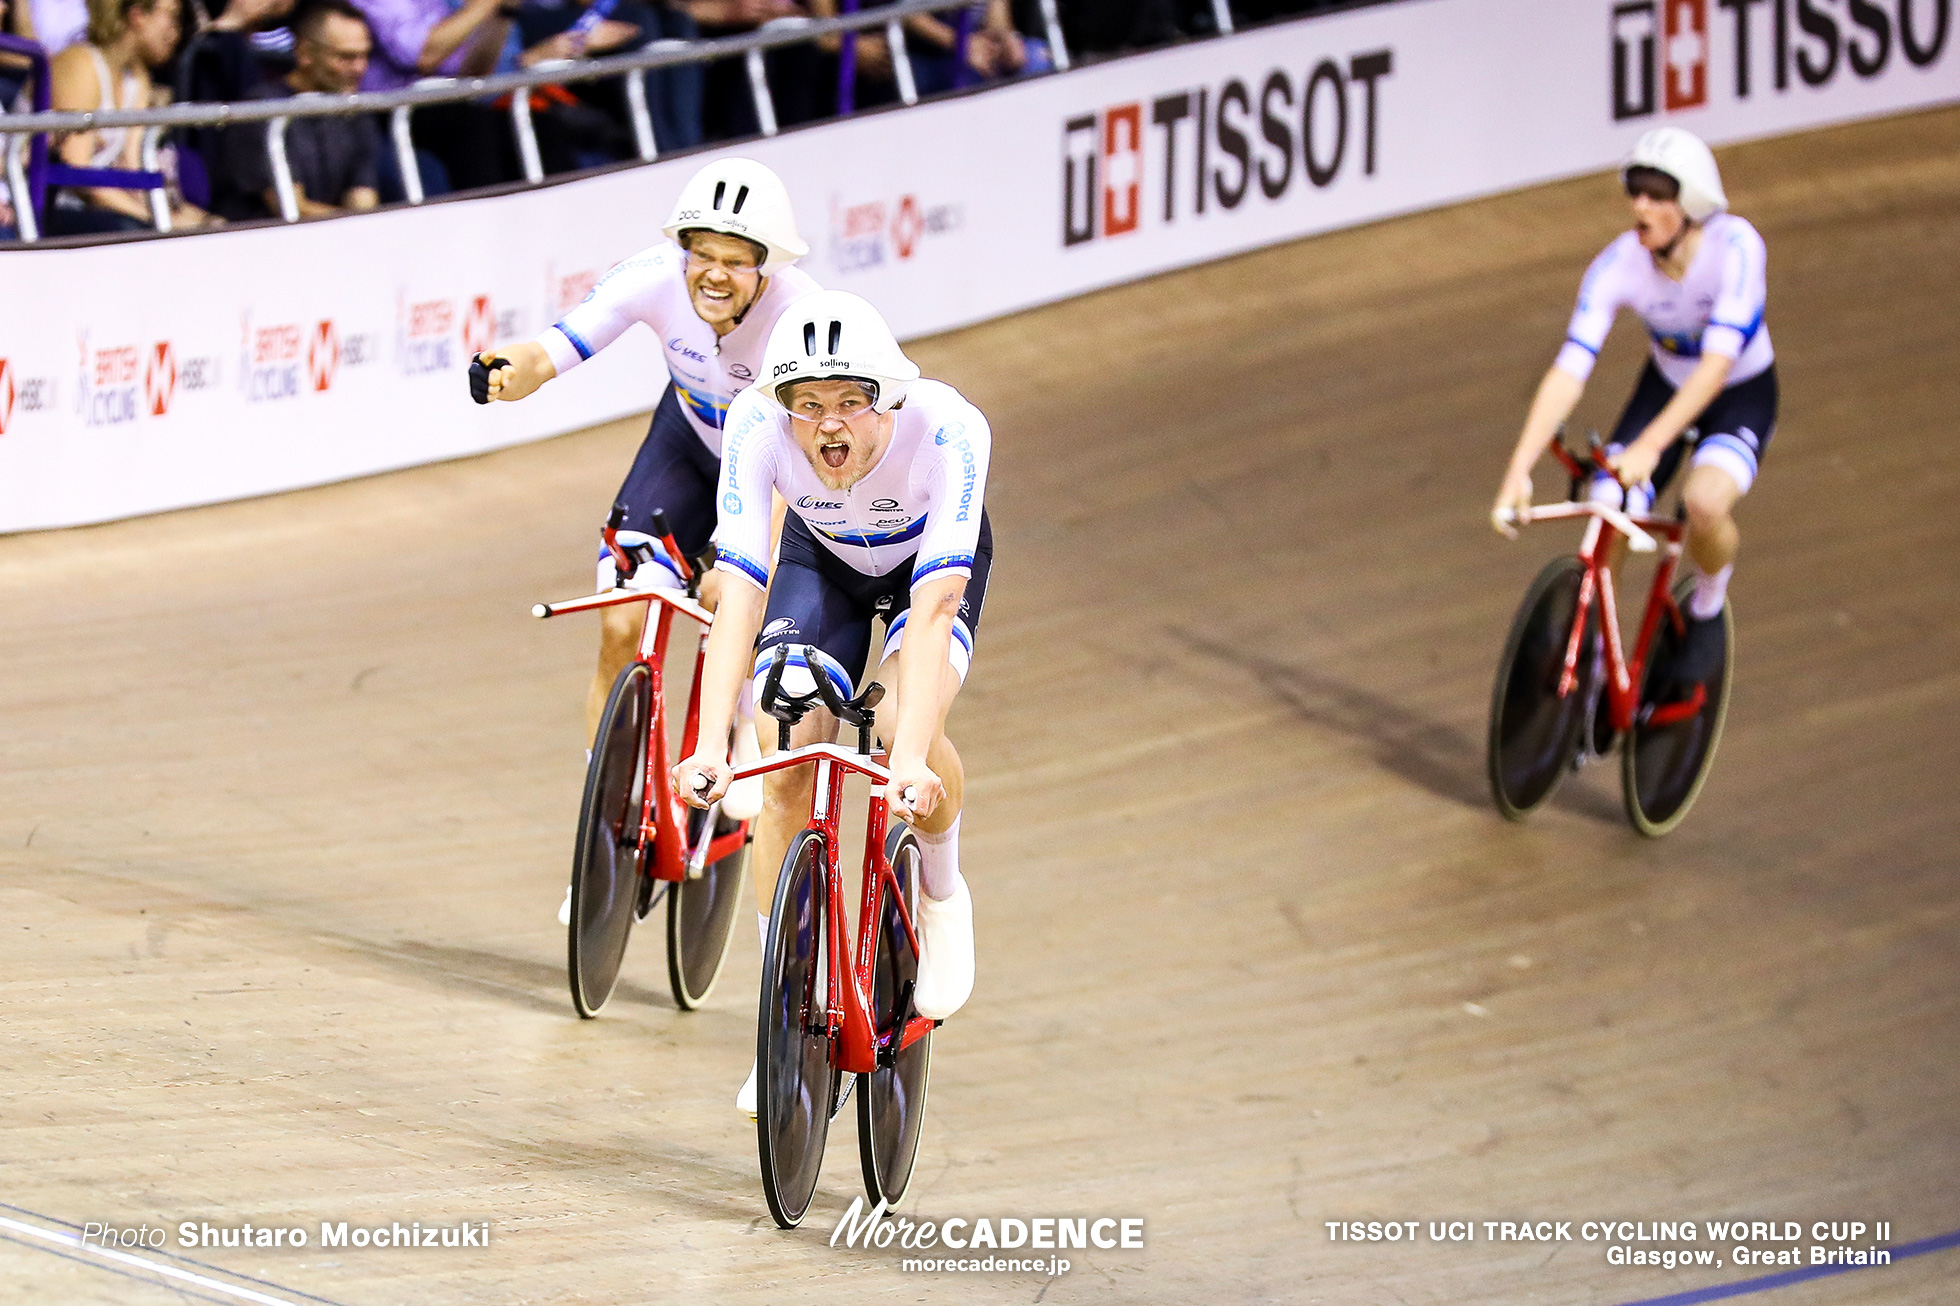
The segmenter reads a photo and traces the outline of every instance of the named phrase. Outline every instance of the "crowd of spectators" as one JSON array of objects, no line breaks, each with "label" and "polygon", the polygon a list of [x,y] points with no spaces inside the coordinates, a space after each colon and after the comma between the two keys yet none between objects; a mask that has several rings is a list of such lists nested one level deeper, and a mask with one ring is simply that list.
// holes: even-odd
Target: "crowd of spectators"
[{"label": "crowd of spectators", "polygon": [[[172,101],[235,101],[401,88],[425,78],[474,76],[586,59],[666,40],[683,42],[749,32],[773,21],[875,9],[892,0],[0,0],[0,29],[38,43],[52,56],[51,101],[58,111],[148,106]],[[964,58],[959,52],[960,7],[904,20],[906,56],[917,93],[928,95],[1051,68],[1039,0],[969,0]],[[320,218],[402,199],[406,190],[382,120],[351,116],[293,119],[286,131],[286,153],[299,215]],[[276,216],[281,209],[262,125],[180,130],[164,159],[175,226]],[[836,37],[774,49],[765,62],[777,120],[785,127],[898,100],[899,72],[881,31],[859,37],[846,65],[844,43]],[[412,116],[417,172],[425,195],[517,181],[522,172],[506,99],[420,106]],[[662,153],[760,130],[743,60],[726,58],[644,73],[650,117]],[[634,140],[621,78],[537,86],[529,94],[541,163],[550,174],[634,158]],[[1149,47],[1214,31],[1213,0],[1057,0],[1064,38],[1076,59]],[[150,226],[150,199],[140,190],[70,186],[59,191],[45,222],[49,234],[101,234]],[[140,131],[112,128],[68,135],[54,144],[57,158],[77,167],[137,169]],[[1329,0],[1230,0],[1235,22],[1253,23],[1326,6]],[[0,51],[0,110],[23,107],[26,64]],[[12,236],[13,213],[0,194],[0,239]]]}]

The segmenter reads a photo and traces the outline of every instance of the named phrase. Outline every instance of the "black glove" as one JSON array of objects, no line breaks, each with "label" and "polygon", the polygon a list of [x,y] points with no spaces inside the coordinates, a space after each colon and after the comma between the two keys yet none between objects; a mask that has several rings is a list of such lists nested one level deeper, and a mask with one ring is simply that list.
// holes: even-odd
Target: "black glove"
[{"label": "black glove", "polygon": [[481,405],[490,403],[489,381],[491,372],[495,369],[510,366],[509,360],[494,356],[486,362],[479,357],[472,360],[469,367],[469,382],[471,395],[475,403]]}]

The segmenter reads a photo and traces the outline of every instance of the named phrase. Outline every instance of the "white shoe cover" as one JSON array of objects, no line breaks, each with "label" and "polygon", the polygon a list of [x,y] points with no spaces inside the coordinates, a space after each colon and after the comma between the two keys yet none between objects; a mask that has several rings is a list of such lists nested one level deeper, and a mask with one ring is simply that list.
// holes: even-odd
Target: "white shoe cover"
[{"label": "white shoe cover", "polygon": [[[755,819],[761,810],[764,796],[763,777],[758,775],[735,781],[729,787],[722,800],[722,812],[734,821],[750,821]],[[734,730],[732,760],[738,766],[757,760],[760,755],[753,722],[738,720]]]},{"label": "white shoe cover", "polygon": [[564,898],[558,911],[558,921],[560,925],[569,926],[571,921],[572,897],[572,889],[568,886]]},{"label": "white shoe cover", "polygon": [[941,1021],[955,1013],[969,998],[974,982],[975,960],[971,898],[963,877],[959,879],[953,896],[937,901],[920,892],[915,919],[921,950],[914,1004],[921,1016]]},{"label": "white shoe cover", "polygon": [[751,1071],[736,1096],[735,1103],[738,1110],[743,1113],[752,1121],[757,1117],[757,1069],[752,1062]]}]

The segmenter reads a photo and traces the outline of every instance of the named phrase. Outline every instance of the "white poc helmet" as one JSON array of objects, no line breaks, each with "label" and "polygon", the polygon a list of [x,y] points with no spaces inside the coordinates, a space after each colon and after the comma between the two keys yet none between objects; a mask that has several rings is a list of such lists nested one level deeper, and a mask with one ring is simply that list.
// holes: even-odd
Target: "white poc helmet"
[{"label": "white poc helmet", "polygon": [[797,382],[828,379],[848,379],[865,383],[872,392],[875,411],[885,414],[903,400],[910,384],[920,378],[920,369],[903,353],[884,319],[869,302],[850,292],[825,289],[800,298],[781,314],[768,340],[763,361],[766,383],[762,388],[764,396],[782,406],[781,389]]},{"label": "white poc helmet", "polygon": [[1703,141],[1690,132],[1678,127],[1662,127],[1648,131],[1639,138],[1621,170],[1622,184],[1631,168],[1642,167],[1662,172],[1675,180],[1679,188],[1679,202],[1689,219],[1700,222],[1729,207],[1713,152]]},{"label": "white poc helmet", "polygon": [[686,230],[704,230],[745,238],[762,246],[767,254],[760,270],[767,276],[808,254],[808,247],[798,232],[787,191],[780,179],[767,166],[749,159],[734,157],[715,160],[699,170],[682,189],[671,218],[661,230],[678,244]]}]

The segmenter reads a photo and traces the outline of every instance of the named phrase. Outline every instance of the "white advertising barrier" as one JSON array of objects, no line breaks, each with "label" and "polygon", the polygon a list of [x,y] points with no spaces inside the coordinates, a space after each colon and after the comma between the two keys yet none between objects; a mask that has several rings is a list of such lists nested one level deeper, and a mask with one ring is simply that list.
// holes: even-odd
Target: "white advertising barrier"
[{"label": "white advertising barrier", "polygon": [[[1649,126],[1675,122],[1720,143],[1960,100],[1955,0],[1407,0],[1171,49],[918,108],[869,115],[741,147],[781,172],[795,197],[818,281],[868,295],[907,337],[940,331],[1123,281],[1334,228],[1610,166]],[[680,185],[702,160],[694,156],[518,194],[311,224],[88,249],[0,251],[0,531],[75,524],[322,483],[551,435],[651,407],[665,377],[642,329],[521,405],[471,405],[462,374],[470,351],[543,329],[616,261],[653,241]],[[594,486],[595,519],[612,487]]]}]

